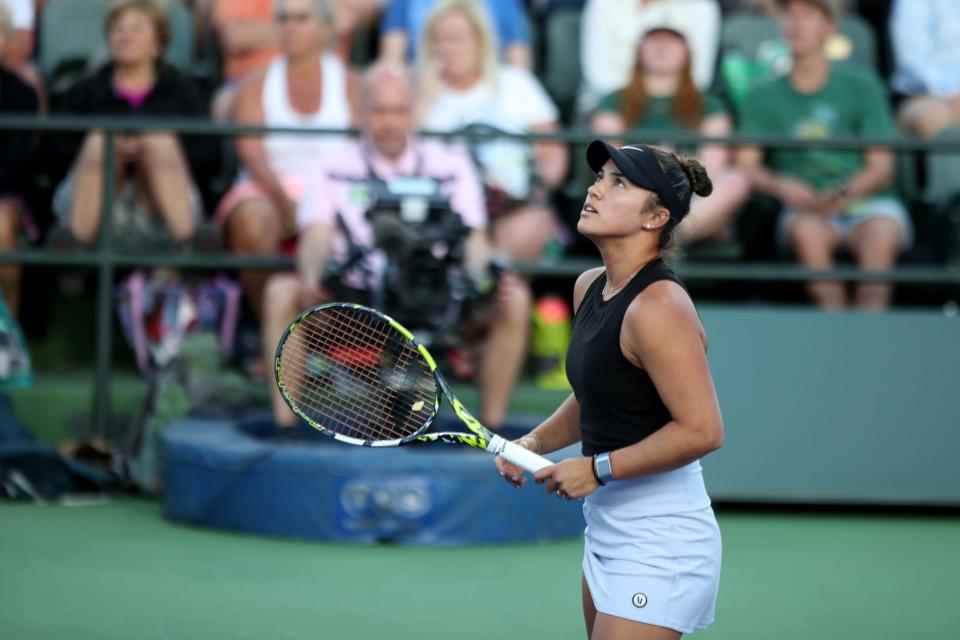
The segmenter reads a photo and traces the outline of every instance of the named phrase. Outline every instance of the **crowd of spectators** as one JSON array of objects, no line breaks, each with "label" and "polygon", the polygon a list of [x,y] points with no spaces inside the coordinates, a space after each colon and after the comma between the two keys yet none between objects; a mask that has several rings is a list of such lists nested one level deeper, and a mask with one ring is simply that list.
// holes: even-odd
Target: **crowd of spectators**
[{"label": "crowd of spectators", "polygon": [[[552,132],[567,126],[586,126],[609,141],[659,143],[655,136],[686,132],[721,138],[736,133],[824,140],[836,137],[887,139],[900,135],[929,139],[960,127],[960,4],[953,0],[883,0],[862,8],[853,0],[636,0],[271,0],[88,0],[103,11],[103,30],[68,89],[46,86],[39,55],[56,30],[43,28],[69,0],[0,0],[0,112],[208,118],[218,121],[289,128],[361,129],[384,173],[412,171],[413,129],[447,132],[475,129],[515,134]],[[363,148],[339,135],[248,134],[225,146],[210,137],[144,132],[116,136],[117,176],[114,224],[165,231],[175,244],[187,244],[200,224],[216,226],[228,250],[242,254],[290,253],[300,258],[300,281],[276,278],[265,295],[270,274],[261,270],[240,273],[251,313],[263,320],[266,294],[284,309],[324,297],[295,240],[323,229],[321,245],[339,232],[329,224],[332,210],[354,206],[355,192],[327,183],[330,166],[354,170]],[[711,144],[680,149],[700,154],[715,184],[714,196],[697,200],[677,235],[682,244],[727,242],[735,237],[738,216],[761,196],[782,207],[771,243],[785,256],[813,268],[831,267],[839,251],[866,269],[889,269],[915,238],[907,199],[898,191],[895,154],[881,146],[855,151],[740,148]],[[529,261],[570,240],[570,215],[558,210],[559,194],[584,187],[576,147],[557,142],[485,137],[473,141],[464,155],[478,185],[457,187],[467,225],[483,230],[491,252]],[[53,134],[40,143],[22,131],[0,133],[0,248],[10,249],[25,233],[35,239],[43,216],[82,245],[95,242],[101,216],[104,134]],[[810,284],[811,299],[824,308],[884,309],[891,303],[890,287],[868,283],[849,294],[839,282]],[[541,82],[546,57],[567,55],[580,51],[568,73],[579,78],[576,96],[558,96]],[[50,180],[48,206],[26,204],[25,149],[38,148]],[[173,8],[191,17],[196,64],[169,64]],[[387,154],[371,131],[381,108],[403,119],[401,148]],[[578,41],[556,43],[541,37],[559,15],[578,16]],[[530,317],[530,284],[515,278],[512,317]],[[0,266],[0,289],[16,309],[18,269]],[[410,104],[381,104],[402,97]]]}]

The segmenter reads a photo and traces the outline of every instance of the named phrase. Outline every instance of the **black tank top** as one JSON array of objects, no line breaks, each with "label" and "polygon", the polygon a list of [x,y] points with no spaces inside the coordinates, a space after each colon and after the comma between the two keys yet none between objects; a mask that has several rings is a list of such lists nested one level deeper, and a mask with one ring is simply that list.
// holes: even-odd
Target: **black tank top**
[{"label": "black tank top", "polygon": [[636,443],[668,423],[672,418],[646,370],[639,368],[626,359],[620,348],[620,332],[625,313],[631,302],[649,285],[660,280],[669,280],[682,285],[677,277],[660,257],[644,266],[625,288],[608,301],[603,301],[602,292],[606,283],[606,274],[597,277],[588,289],[575,316],[566,362],[566,373],[579,403],[583,455],[588,456],[613,450]]}]

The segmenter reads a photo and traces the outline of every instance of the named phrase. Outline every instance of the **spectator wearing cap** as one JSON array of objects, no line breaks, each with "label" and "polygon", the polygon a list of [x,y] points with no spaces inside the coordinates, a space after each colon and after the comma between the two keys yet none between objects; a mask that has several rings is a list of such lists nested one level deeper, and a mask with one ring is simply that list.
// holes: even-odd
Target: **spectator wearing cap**
[{"label": "spectator wearing cap", "polygon": [[891,14],[890,28],[896,65],[891,84],[896,92],[908,97],[898,111],[898,120],[904,130],[918,137],[929,137],[950,126],[960,126],[960,3],[955,0],[896,0]]},{"label": "spectator wearing cap", "polygon": [[[623,89],[610,93],[602,99],[592,120],[593,130],[601,136],[636,139],[630,131],[657,132],[692,131],[715,137],[726,137],[733,131],[732,119],[723,102],[713,95],[701,92],[694,83],[687,22],[676,22],[666,13],[663,20],[648,23],[636,49],[636,56],[630,81]],[[714,190],[709,199],[695,197],[691,205],[691,210],[677,228],[677,239],[685,243],[691,243],[724,235],[749,193],[749,183],[742,171],[732,166],[731,152],[724,146],[707,145],[698,153],[713,180]],[[683,149],[685,153],[695,150]]]},{"label": "spectator wearing cap", "polygon": [[[820,149],[767,149],[751,146],[740,149],[739,163],[749,175],[755,190],[778,199],[784,205],[778,225],[778,238],[809,269],[830,269],[834,264],[834,253],[841,247],[848,249],[860,267],[871,270],[887,270],[894,265],[899,253],[911,243],[912,227],[905,208],[889,191],[894,174],[894,157],[888,148],[872,147],[859,151]],[[786,135],[805,140],[827,140],[838,137],[884,138],[896,132],[885,91],[876,75],[866,70],[831,64],[823,47],[836,28],[832,5],[824,0],[784,0],[784,35],[790,47],[793,63],[790,74],[760,83],[751,91],[740,114],[742,131],[749,135]],[[864,310],[882,310],[890,304],[891,288],[887,283],[860,283],[851,300],[842,282],[811,282],[807,287],[814,300],[825,309],[840,309],[852,304]]]},{"label": "spectator wearing cap", "polygon": [[698,88],[705,89],[711,85],[719,43],[721,15],[717,0],[587,0],[582,17],[580,50],[583,82],[578,105],[581,113],[590,113],[602,97],[625,86],[629,80],[635,60],[635,45],[648,24],[669,20],[672,24],[685,24],[691,53],[693,78]]}]

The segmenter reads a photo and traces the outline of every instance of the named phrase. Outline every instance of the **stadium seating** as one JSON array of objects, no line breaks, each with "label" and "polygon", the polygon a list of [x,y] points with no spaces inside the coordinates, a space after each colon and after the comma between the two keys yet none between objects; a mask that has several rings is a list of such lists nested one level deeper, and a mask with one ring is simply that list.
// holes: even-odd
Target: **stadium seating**
[{"label": "stadium seating", "polygon": [[40,24],[39,66],[49,92],[55,94],[62,92],[86,72],[94,55],[104,44],[104,20],[110,4],[105,0],[53,0],[45,6]]},{"label": "stadium seating", "polygon": [[544,45],[544,55],[542,77],[544,85],[561,110],[566,121],[573,112],[581,79],[580,54],[581,11],[577,10],[563,10],[551,13],[547,18],[543,33]]},{"label": "stadium seating", "polygon": [[[960,178],[960,153],[932,152],[926,154],[925,170],[926,180],[922,196],[927,213],[932,219],[933,239],[939,242],[938,257],[953,265],[960,263]],[[960,140],[960,128],[951,128],[940,132],[933,140]]]},{"label": "stadium seating", "polygon": [[179,2],[167,2],[171,36],[165,55],[167,62],[186,72],[191,72],[194,59],[194,35],[193,18],[188,8]]}]

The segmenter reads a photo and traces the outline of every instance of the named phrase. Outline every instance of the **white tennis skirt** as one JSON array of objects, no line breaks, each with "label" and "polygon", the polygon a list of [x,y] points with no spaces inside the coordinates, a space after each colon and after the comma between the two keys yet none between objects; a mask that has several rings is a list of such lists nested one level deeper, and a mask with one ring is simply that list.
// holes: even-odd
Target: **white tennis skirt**
[{"label": "white tennis skirt", "polygon": [[[721,564],[721,543],[720,532],[702,482],[699,463],[660,476],[611,483],[586,499],[583,508],[586,523],[583,572],[597,612],[672,629],[685,634],[707,627],[714,619]],[[664,510],[663,495],[673,495],[675,510]],[[643,497],[657,495],[656,508],[644,503]]]}]

